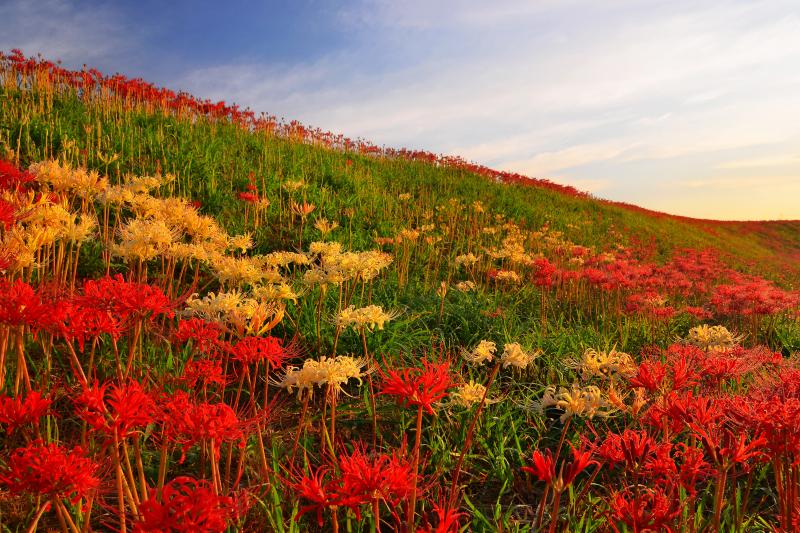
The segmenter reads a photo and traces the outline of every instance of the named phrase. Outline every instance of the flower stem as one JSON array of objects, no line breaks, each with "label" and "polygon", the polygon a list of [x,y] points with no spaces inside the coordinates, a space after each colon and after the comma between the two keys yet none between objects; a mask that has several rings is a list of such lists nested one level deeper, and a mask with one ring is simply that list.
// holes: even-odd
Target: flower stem
[{"label": "flower stem", "polygon": [[411,495],[409,501],[407,515],[407,531],[414,531],[414,526],[415,511],[417,496],[418,474],[421,439],[423,411],[422,407],[419,406],[417,416],[415,442],[413,454],[413,475]]},{"label": "flower stem", "polygon": [[455,501],[458,490],[458,482],[464,459],[466,454],[471,446],[475,428],[478,419],[486,402],[487,394],[497,375],[500,368],[499,360],[494,367],[487,382],[483,395],[469,426],[467,433],[466,438],[453,473],[449,499],[450,507],[454,508],[456,503]]}]

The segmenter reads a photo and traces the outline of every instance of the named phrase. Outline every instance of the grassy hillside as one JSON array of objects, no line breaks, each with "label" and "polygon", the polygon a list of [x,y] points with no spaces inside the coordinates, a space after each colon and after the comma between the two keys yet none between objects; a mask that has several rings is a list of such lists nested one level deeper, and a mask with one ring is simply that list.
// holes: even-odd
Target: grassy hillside
[{"label": "grassy hillside", "polygon": [[798,499],[799,311],[800,222],[718,222],[681,218],[596,199],[572,189],[429,154],[387,150],[149,86],[140,80],[76,72],[16,54],[0,57],[0,421],[4,437],[0,450],[0,525],[9,532],[28,529],[170,531],[506,531],[769,531],[774,523],[790,531]]},{"label": "grassy hillside", "polygon": [[[466,205],[480,199],[490,213],[508,215],[533,230],[545,224],[568,235],[573,242],[605,249],[619,244],[648,248],[663,260],[674,248],[716,248],[730,261],[743,266],[752,263],[771,274],[797,273],[796,255],[800,249],[800,222],[714,222],[677,217],[543,188],[522,183],[500,184],[470,171],[401,158],[387,158],[333,149],[266,132],[255,133],[224,121],[196,116],[187,121],[120,102],[82,101],[74,90],[49,94],[52,89],[19,92],[8,81],[3,91],[2,113],[0,117],[0,142],[22,165],[58,156],[118,178],[126,173],[170,172],[178,177],[174,192],[202,201],[203,211],[220,217],[231,229],[242,229],[236,192],[243,190],[252,177],[268,199],[282,198],[281,185],[287,181],[304,180],[306,197],[331,219],[348,207],[356,209],[350,220],[355,236],[389,235],[394,228],[407,227],[420,221],[401,218],[406,213],[398,207],[398,194],[413,194],[416,216],[454,197]],[[380,226],[373,219],[380,206]],[[103,157],[117,157],[107,165]]]}]

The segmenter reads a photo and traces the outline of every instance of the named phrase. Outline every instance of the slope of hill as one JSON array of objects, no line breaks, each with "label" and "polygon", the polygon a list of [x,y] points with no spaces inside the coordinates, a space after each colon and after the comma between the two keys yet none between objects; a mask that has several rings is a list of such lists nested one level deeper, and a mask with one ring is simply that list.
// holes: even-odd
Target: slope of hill
[{"label": "slope of hill", "polygon": [[[729,262],[772,276],[796,277],[800,268],[795,260],[800,252],[800,221],[724,222],[681,217],[594,198],[571,187],[469,164],[459,159],[429,153],[387,149],[307,128],[295,122],[280,124],[271,116],[255,118],[252,112],[239,110],[236,106],[201,101],[120,76],[104,77],[96,71],[70,72],[49,63],[9,55],[5,67],[51,79],[35,92],[17,93],[13,76],[7,75],[1,120],[4,148],[23,164],[64,154],[68,146],[74,162],[116,175],[162,171],[177,175],[181,193],[204,202],[207,211],[235,223],[235,194],[255,178],[268,198],[273,197],[284,180],[306,180],[308,201],[318,202],[322,188],[336,189],[337,194],[326,208],[336,210],[348,203],[357,208],[350,223],[368,233],[377,229],[366,224],[359,205],[396,205],[398,194],[413,193],[421,212],[453,196],[466,203],[480,199],[491,213],[510,215],[534,229],[546,223],[582,244],[604,247],[620,244],[651,247],[662,260],[674,248],[714,248]],[[391,213],[381,221],[388,227],[406,227],[409,221],[397,220]],[[123,100],[109,97],[115,90]],[[102,157],[116,157],[108,165]]]},{"label": "slope of hill", "polygon": [[798,265],[800,222],[720,222],[682,218],[594,198],[574,189],[427,153],[385,149],[154,87],[142,81],[65,68],[14,53],[0,59],[0,425],[7,436],[0,445],[0,519],[16,529],[175,531],[288,531],[331,530],[479,531],[764,530],[776,522],[787,531],[797,524],[800,386]]}]

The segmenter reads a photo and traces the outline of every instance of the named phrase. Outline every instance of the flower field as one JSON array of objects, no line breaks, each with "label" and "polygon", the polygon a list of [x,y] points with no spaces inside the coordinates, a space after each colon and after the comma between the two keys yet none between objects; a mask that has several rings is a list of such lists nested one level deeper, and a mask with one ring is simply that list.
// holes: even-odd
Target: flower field
[{"label": "flower field", "polygon": [[800,222],[718,222],[680,218],[595,199],[570,187],[480,167],[457,158],[380,147],[153,86],[143,81],[89,70],[75,71],[15,51],[0,58],[0,522],[4,531],[246,531],[545,531],[549,532],[800,531],[800,296]]}]

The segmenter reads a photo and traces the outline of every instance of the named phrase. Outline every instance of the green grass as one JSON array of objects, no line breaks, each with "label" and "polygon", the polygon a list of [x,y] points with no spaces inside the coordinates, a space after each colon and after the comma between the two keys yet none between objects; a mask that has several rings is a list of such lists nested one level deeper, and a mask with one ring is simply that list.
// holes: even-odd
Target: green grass
[{"label": "green grass", "polygon": [[[178,175],[174,192],[203,202],[203,212],[217,216],[231,232],[242,229],[241,208],[233,193],[244,189],[251,171],[263,192],[274,203],[285,196],[279,186],[288,179],[307,181],[306,198],[318,206],[315,214],[341,220],[344,208],[352,208],[352,248],[361,249],[372,246],[372,237],[391,235],[398,229],[421,223],[421,214],[456,197],[464,206],[479,199],[491,214],[503,214],[534,230],[546,223],[575,242],[605,250],[616,244],[652,248],[659,258],[668,257],[675,248],[713,248],[723,253],[727,260],[743,268],[757,269],[779,279],[795,278],[797,270],[789,259],[800,250],[800,222],[750,223],[714,223],[655,215],[592,199],[576,198],[537,187],[498,184],[468,172],[403,160],[389,160],[306,145],[267,134],[253,134],[233,125],[199,120],[191,122],[157,114],[87,105],[72,94],[59,94],[49,99],[7,88],[1,91],[0,141],[25,164],[58,155],[118,177],[128,172],[142,174],[160,170]],[[258,239],[260,251],[287,246],[288,236],[265,231]],[[412,193],[415,207],[412,211],[402,209],[396,196],[402,193]],[[100,157],[116,153],[120,159],[106,166]]]},{"label": "green grass", "polygon": [[[55,157],[102,172],[119,181],[125,174],[173,173],[178,178],[161,192],[180,195],[201,202],[201,211],[217,218],[231,235],[248,231],[236,193],[244,190],[251,178],[272,204],[264,224],[254,232],[255,253],[297,249],[320,238],[312,222],[322,215],[341,224],[331,237],[353,250],[375,249],[375,239],[435,222],[440,243],[410,247],[407,278],[403,280],[403,247],[394,247],[395,263],[369,290],[372,302],[401,312],[384,330],[367,335],[367,351],[393,364],[418,361],[422,354],[440,351],[452,354],[485,338],[502,343],[515,341],[544,352],[534,368],[520,375],[501,374],[491,394],[505,401],[489,406],[480,420],[473,447],[465,462],[466,506],[472,513],[471,531],[494,531],[503,523],[506,531],[530,531],[530,511],[535,508],[538,494],[520,489],[518,471],[532,447],[556,447],[563,427],[559,422],[532,415],[525,406],[549,384],[568,384],[578,378],[565,360],[586,348],[618,348],[636,355],[644,346],[669,344],[696,323],[683,316],[656,327],[635,315],[615,318],[553,297],[547,303],[547,323],[543,325],[540,290],[529,284],[500,291],[480,282],[476,291],[463,293],[451,288],[443,301],[437,291],[442,281],[461,281],[469,276],[451,267],[455,256],[499,244],[498,238],[479,233],[482,227],[497,224],[496,216],[513,221],[528,234],[546,226],[562,233],[564,241],[591,247],[599,252],[631,247],[639,257],[663,262],[678,248],[713,249],[740,270],[756,272],[790,287],[798,280],[797,266],[790,261],[800,253],[800,223],[714,223],[653,214],[590,198],[574,197],[539,187],[494,183],[470,172],[399,159],[389,159],[331,150],[203,119],[191,120],[83,101],[73,92],[46,94],[7,87],[0,89],[0,147],[24,165]],[[319,346],[314,333],[318,289],[312,289],[286,311],[293,318],[276,328],[276,335],[299,339],[305,355],[330,353],[335,328],[330,318],[336,307],[332,297],[325,300]],[[443,411],[440,416],[427,418],[423,448],[431,476],[451,469],[464,440],[471,412]],[[297,503],[285,501],[275,485],[257,501],[265,523],[273,530],[298,531],[291,519]],[[159,375],[172,375],[188,358],[165,343],[144,350],[145,364]],[[414,417],[385,402],[378,404],[378,419],[397,423],[383,434],[386,445],[398,445],[414,422]],[[341,407],[342,433],[356,438],[370,430],[366,402]],[[276,465],[294,428],[299,408],[292,399],[285,401],[286,420],[275,421],[272,459]],[[784,316],[775,326],[772,346],[790,353],[800,349],[800,334],[795,320]],[[301,236],[296,222],[288,223],[289,198],[317,205]],[[90,277],[102,271],[99,243],[84,247],[80,273]],[[360,354],[363,350],[359,335],[344,331],[337,352]],[[574,516],[572,531],[602,531],[598,516]],[[292,180],[304,180],[309,186],[292,195],[283,185]],[[482,381],[486,371],[462,368],[463,377]],[[352,521],[349,531],[367,531],[367,523]],[[197,454],[187,456],[186,471],[196,467]],[[486,212],[478,216],[470,206],[479,200]],[[572,429],[588,429],[589,422],[575,421]],[[311,462],[318,460],[312,441],[308,446]],[[320,410],[310,420],[318,428]],[[411,194],[411,200],[401,201],[400,194]],[[115,262],[114,268],[124,272],[125,266]],[[219,287],[210,280],[208,290]],[[112,375],[110,358],[106,370]]]}]

